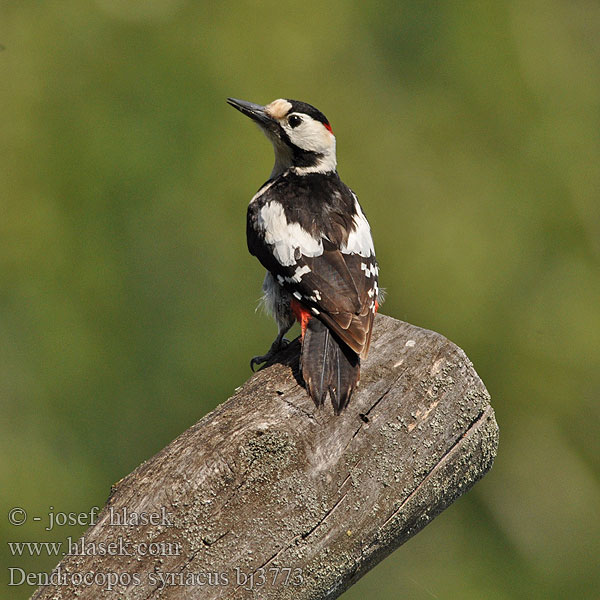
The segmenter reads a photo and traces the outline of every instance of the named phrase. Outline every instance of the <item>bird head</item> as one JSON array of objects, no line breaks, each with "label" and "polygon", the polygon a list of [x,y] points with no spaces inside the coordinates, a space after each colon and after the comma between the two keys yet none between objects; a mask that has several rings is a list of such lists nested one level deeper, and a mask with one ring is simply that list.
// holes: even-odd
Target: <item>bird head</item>
[{"label": "bird head", "polygon": [[265,106],[231,98],[227,98],[228,103],[256,122],[273,144],[275,155],[275,164],[270,177],[274,177],[292,167],[298,174],[334,172],[336,168],[336,141],[327,118],[318,110],[309,104],[294,100],[278,99]]}]

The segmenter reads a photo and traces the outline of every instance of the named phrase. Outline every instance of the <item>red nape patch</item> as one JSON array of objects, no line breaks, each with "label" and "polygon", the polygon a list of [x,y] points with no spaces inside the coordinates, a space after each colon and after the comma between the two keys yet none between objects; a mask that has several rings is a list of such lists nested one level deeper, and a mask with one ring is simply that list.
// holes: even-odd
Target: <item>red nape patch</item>
[{"label": "red nape patch", "polygon": [[375,300],[375,312],[377,312],[379,308],[379,304],[377,300]]},{"label": "red nape patch", "polygon": [[296,299],[291,299],[290,306],[297,320],[301,326],[302,338],[304,337],[305,331],[309,321],[312,317],[308,310],[302,306]]},{"label": "red nape patch", "polygon": [[323,123],[323,124],[329,132],[333,134],[332,128],[330,124],[328,123]]}]

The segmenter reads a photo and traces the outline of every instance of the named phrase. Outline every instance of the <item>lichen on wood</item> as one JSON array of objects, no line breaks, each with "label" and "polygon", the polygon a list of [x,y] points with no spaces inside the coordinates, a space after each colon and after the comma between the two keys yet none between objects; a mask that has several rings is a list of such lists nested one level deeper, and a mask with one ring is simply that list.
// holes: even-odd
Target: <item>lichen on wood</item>
[{"label": "lichen on wood", "polygon": [[[378,314],[369,356],[362,364],[361,382],[345,412],[336,417],[330,405],[317,409],[301,385],[298,370],[299,342],[291,343],[274,362],[253,376],[226,401],[116,485],[96,524],[83,535],[87,544],[121,544],[128,554],[66,556],[57,568],[66,578],[62,584],[39,587],[34,599],[111,598],[149,599],[238,598],[324,599],[337,597],[375,565],[422,528],[487,472],[497,452],[498,430],[487,391],[463,351],[440,335]],[[130,513],[167,514],[169,518],[139,526],[110,525],[110,518],[124,509]],[[89,572],[122,575],[110,591],[106,585],[68,583],[74,574]]]}]

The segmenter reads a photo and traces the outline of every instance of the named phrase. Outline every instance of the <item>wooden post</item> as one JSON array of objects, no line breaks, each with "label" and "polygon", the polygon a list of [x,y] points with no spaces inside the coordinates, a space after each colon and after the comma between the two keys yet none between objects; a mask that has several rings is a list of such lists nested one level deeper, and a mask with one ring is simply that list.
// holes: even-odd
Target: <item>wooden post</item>
[{"label": "wooden post", "polygon": [[113,487],[109,500],[95,523],[80,540],[77,555],[67,555],[51,575],[50,584],[37,589],[34,600],[106,598],[149,599],[277,598],[294,600],[335,598],[419,530],[482,477],[491,466],[497,450],[498,430],[486,390],[463,351],[440,335],[381,315],[377,316],[369,358],[363,362],[361,382],[347,410],[336,418],[330,405],[318,411],[297,380],[299,342],[292,343],[272,365],[253,376],[227,400]]}]

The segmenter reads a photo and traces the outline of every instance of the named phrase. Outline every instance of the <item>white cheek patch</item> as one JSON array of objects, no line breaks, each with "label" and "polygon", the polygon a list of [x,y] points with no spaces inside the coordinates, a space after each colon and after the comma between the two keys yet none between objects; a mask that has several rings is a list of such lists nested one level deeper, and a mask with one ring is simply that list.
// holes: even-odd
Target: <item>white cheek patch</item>
[{"label": "white cheek patch", "polygon": [[283,119],[291,109],[292,107],[291,103],[284,99],[277,99],[272,102],[265,107],[265,111],[268,115],[277,120]]},{"label": "white cheek patch", "polygon": [[301,149],[319,154],[320,156],[316,164],[308,167],[294,167],[295,171],[299,174],[304,174],[312,172],[321,172],[323,173],[335,171],[337,165],[336,156],[336,141],[335,137],[321,122],[313,120],[307,120],[304,124],[296,128],[291,128],[287,125],[283,125],[285,130],[292,143]]},{"label": "white cheek patch", "polygon": [[374,247],[369,224],[354,194],[356,214],[354,218],[355,229],[349,235],[346,243],[341,248],[342,252],[348,254],[357,254],[363,257],[369,257],[375,255]]},{"label": "white cheek patch", "polygon": [[290,139],[295,145],[305,150],[324,154],[335,153],[335,138],[325,127],[321,122],[314,120],[309,117],[304,116],[304,120],[302,124],[296,128],[292,128],[285,123],[284,128]]},{"label": "white cheek patch", "polygon": [[[261,209],[258,216],[258,227],[265,233],[265,242],[273,246],[273,253],[278,262],[284,266],[292,266],[297,262],[294,255],[297,248],[304,255],[309,257],[320,256],[323,252],[323,241],[314,237],[297,223],[288,223],[283,207],[280,202],[272,201],[265,204]],[[306,273],[304,270],[301,274],[297,273],[300,277]]]}]

